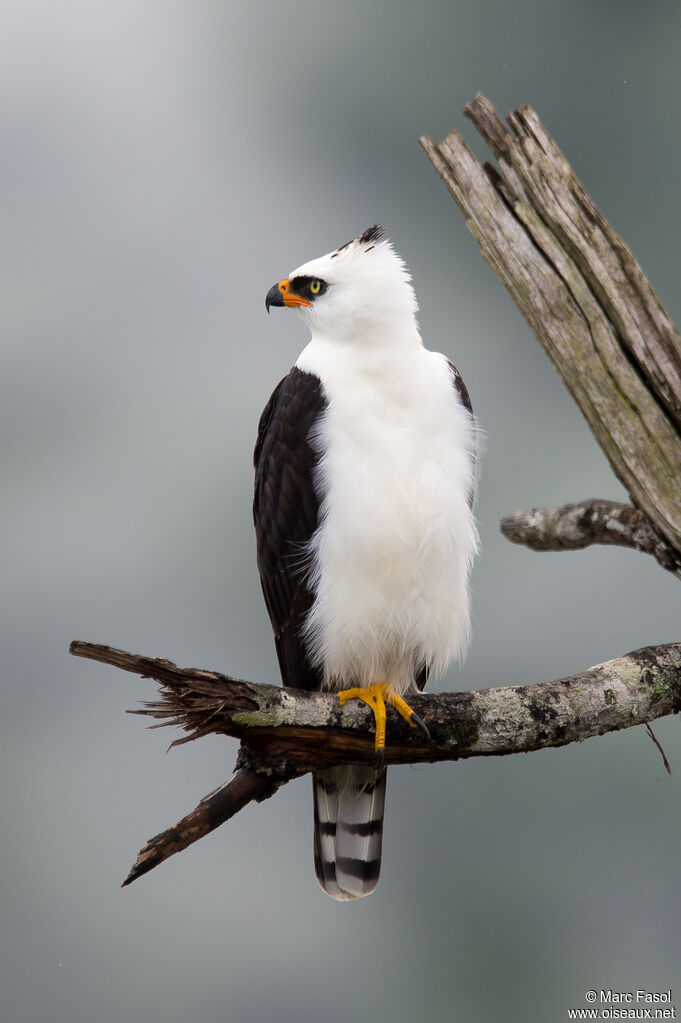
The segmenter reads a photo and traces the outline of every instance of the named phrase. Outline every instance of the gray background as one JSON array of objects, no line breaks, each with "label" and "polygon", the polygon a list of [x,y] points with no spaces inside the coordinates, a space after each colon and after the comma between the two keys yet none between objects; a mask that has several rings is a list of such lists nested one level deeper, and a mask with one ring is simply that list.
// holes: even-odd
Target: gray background
[{"label": "gray background", "polygon": [[593,988],[673,990],[681,1007],[680,935],[681,753],[678,720],[661,721],[656,729],[677,772],[670,780],[643,728],[532,756],[390,771],[382,881],[376,894],[359,904],[337,905],[318,892],[312,872],[310,782],[293,784],[125,890],[118,887],[143,840],[174,822],[231,773],[237,743],[213,739],[164,754],[173,736],[123,712],[154,693],[154,684],[67,656],[70,639],[87,639],[264,681],[278,676],[257,576],[250,516],[252,447],[260,410],[306,340],[293,313],[264,314],[265,291],[286,272],[380,220],[413,271],[425,343],[456,360],[488,436],[479,505],[483,551],[474,575],[475,640],[466,668],[444,680],[447,687],[469,688],[558,677],[646,644],[679,639],[679,584],[643,555],[608,549],[540,556],[502,541],[497,522],[505,512],[590,496],[623,496],[573,403],[475,244],[416,140],[460,127],[481,156],[484,151],[460,109],[480,89],[505,111],[529,101],[556,137],[588,190],[631,247],[679,324],[681,6],[674,2],[505,2],[183,3],[3,3],[0,37],[2,576],[1,860],[0,1020],[11,1022],[312,1020],[559,1021]]}]

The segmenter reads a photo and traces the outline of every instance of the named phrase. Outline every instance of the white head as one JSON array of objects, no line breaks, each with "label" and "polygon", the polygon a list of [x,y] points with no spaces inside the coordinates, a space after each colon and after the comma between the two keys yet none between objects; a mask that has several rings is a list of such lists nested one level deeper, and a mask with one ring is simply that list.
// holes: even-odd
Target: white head
[{"label": "white head", "polygon": [[379,226],[375,225],[333,252],[306,263],[294,270],[269,290],[265,305],[296,307],[314,335],[333,341],[368,344],[374,341],[420,341],[416,320],[417,304],[408,271]]}]

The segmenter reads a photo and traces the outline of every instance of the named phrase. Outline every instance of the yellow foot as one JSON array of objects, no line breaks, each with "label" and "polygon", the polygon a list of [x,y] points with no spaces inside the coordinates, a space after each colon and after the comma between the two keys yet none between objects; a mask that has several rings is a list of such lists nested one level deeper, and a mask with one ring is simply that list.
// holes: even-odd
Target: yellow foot
[{"label": "yellow foot", "polygon": [[357,699],[367,704],[372,710],[375,720],[375,749],[378,755],[378,767],[383,766],[386,734],[386,703],[395,708],[402,718],[412,727],[419,727],[427,740],[431,741],[430,735],[426,725],[401,697],[391,692],[388,683],[375,683],[366,687],[357,687],[342,691],[338,693],[339,706],[343,706],[349,699]]}]

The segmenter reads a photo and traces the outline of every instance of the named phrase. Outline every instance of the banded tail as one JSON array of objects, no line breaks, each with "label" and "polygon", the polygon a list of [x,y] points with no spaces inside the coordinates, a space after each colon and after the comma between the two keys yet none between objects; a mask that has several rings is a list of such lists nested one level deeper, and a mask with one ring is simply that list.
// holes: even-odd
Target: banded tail
[{"label": "banded tail", "polygon": [[320,886],[329,896],[341,901],[364,897],[374,891],[378,883],[380,872],[386,778],[386,768],[378,772],[372,768],[353,766],[332,768],[316,773],[313,778],[314,822],[314,856],[317,879]]}]

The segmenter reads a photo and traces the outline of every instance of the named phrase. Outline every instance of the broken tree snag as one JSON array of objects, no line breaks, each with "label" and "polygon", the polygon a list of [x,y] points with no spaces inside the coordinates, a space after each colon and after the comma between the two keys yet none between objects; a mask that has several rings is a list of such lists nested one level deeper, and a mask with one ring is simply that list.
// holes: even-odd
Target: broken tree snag
[{"label": "broken tree snag", "polygon": [[653,555],[661,566],[681,578],[681,558],[674,548],[659,535],[645,514],[631,505],[599,499],[589,499],[581,502],[573,502],[557,508],[532,510],[528,512],[519,512],[502,518],[500,525],[502,534],[513,543],[520,544],[536,551],[561,551],[581,549],[593,544],[626,546]]},{"label": "broken tree snag", "polygon": [[272,794],[270,782],[266,775],[243,768],[236,771],[230,780],[202,799],[196,808],[171,828],[165,830],[147,841],[138,854],[136,861],[122,884],[123,888],[177,852],[181,851],[218,827],[232,817],[251,801],[260,801]]},{"label": "broken tree snag", "polygon": [[497,167],[482,166],[456,130],[438,145],[426,136],[420,142],[459,206],[487,261],[507,288],[579,406],[618,478],[661,536],[678,555],[681,550],[681,339],[630,251],[588,197],[568,163],[532,109],[527,106],[509,115],[507,126],[488,100],[479,95],[464,109],[497,159]]}]

